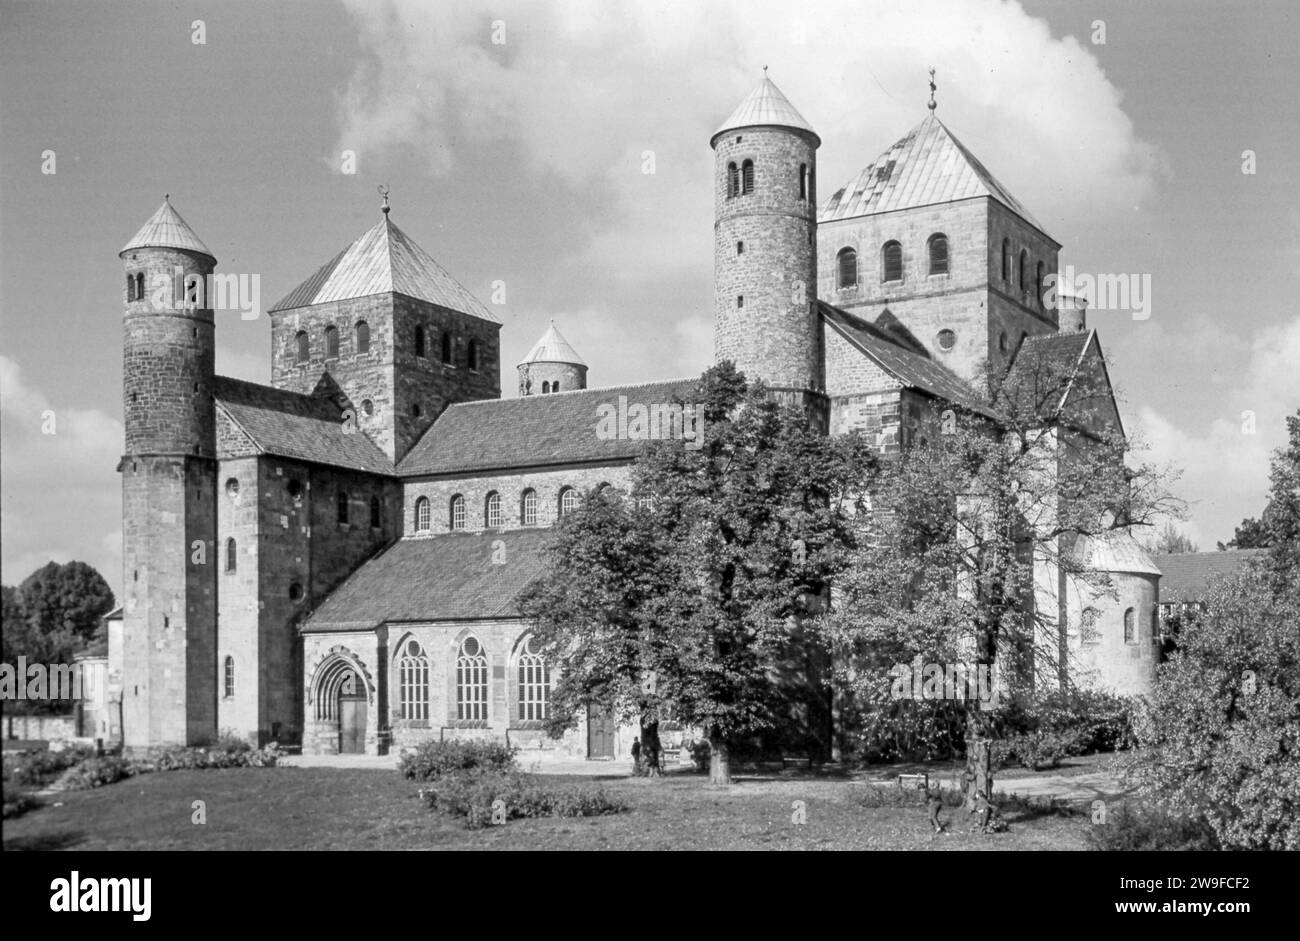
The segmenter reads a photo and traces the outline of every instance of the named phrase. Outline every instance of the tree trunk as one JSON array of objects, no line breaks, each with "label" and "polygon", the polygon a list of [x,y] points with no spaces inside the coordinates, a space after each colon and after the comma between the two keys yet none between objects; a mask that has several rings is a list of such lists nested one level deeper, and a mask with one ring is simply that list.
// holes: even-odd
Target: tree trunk
[{"label": "tree trunk", "polygon": [[993,812],[992,794],[991,743],[984,733],[977,708],[972,705],[968,711],[966,743],[966,766],[964,775],[966,806],[968,812],[977,814],[976,821],[980,829],[988,828]]},{"label": "tree trunk", "polygon": [[731,781],[729,754],[726,741],[715,731],[710,734],[709,740],[710,750],[709,783],[717,785],[729,785]]},{"label": "tree trunk", "polygon": [[657,778],[660,774],[660,759],[662,748],[659,733],[659,721],[655,719],[647,719],[643,713],[641,720],[640,730],[641,750],[640,760],[644,762],[648,776]]}]

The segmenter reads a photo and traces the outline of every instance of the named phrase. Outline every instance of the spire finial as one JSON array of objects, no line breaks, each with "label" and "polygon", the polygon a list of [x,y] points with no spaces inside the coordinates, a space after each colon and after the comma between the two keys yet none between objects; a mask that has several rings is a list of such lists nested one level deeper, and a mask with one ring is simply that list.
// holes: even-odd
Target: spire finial
[{"label": "spire finial", "polygon": [[935,100],[935,92],[937,89],[935,82],[935,70],[932,66],[929,70],[930,80],[929,86],[930,90],[930,99],[927,106],[932,114],[936,110],[937,104]]},{"label": "spire finial", "polygon": [[164,195],[165,202],[169,202],[170,194],[169,196],[169,193]]},{"label": "spire finial", "polygon": [[389,197],[389,188],[386,184],[382,184],[377,187],[378,192],[383,196],[383,203],[381,207],[382,213],[386,216],[389,214],[390,210],[388,195]]},{"label": "spire finial", "polygon": [[763,69],[763,70],[765,78],[767,77],[768,66],[764,64]]}]

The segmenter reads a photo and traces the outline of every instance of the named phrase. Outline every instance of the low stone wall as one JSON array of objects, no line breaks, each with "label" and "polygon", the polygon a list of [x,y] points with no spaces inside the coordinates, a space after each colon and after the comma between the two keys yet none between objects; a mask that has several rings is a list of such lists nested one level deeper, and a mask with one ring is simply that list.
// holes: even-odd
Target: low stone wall
[{"label": "low stone wall", "polygon": [[69,739],[76,737],[77,733],[76,715],[53,716],[49,715],[3,715],[3,730],[4,738],[10,740],[42,740],[49,741]]}]

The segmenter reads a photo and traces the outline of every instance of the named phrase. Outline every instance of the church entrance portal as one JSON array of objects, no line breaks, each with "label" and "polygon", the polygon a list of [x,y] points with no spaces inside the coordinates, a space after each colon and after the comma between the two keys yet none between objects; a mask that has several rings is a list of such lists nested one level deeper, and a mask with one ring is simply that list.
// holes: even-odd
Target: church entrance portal
[{"label": "church entrance portal", "polygon": [[615,757],[614,737],[616,725],[612,717],[606,710],[596,706],[589,706],[587,719],[588,737],[588,758],[606,758],[611,759]]},{"label": "church entrance portal", "polygon": [[340,737],[339,754],[364,754],[367,717],[367,704],[365,691],[356,684],[344,683],[338,697],[339,733]]}]

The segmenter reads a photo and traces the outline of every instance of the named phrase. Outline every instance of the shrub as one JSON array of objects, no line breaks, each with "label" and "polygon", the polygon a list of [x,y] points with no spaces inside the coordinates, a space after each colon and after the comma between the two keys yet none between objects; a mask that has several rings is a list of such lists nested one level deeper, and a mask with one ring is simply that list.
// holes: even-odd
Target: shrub
[{"label": "shrub", "polygon": [[61,786],[68,790],[84,790],[114,783],[141,770],[135,763],[120,757],[110,756],[98,758],[92,757],[67,770],[60,779]]},{"label": "shrub", "polygon": [[1032,770],[1042,770],[1059,767],[1061,761],[1064,757],[1080,754],[1079,746],[1080,734],[1076,732],[1057,732],[1040,730],[993,742],[992,755],[995,769],[1000,769],[1015,763]]},{"label": "shrub", "polygon": [[1156,806],[1120,804],[1110,813],[1105,823],[1095,823],[1088,828],[1086,840],[1090,849],[1105,851],[1195,850],[1217,850],[1222,849],[1213,830],[1204,819],[1175,814]]},{"label": "shrub", "polygon": [[4,779],[20,785],[32,787],[45,785],[73,766],[94,756],[94,749],[86,746],[73,746],[58,752],[46,751],[31,751],[21,753],[15,757],[5,756],[4,763]]},{"label": "shrub", "polygon": [[17,791],[12,793],[6,792],[3,798],[3,819],[9,819],[17,817],[36,807],[40,806],[40,801],[30,794],[22,791]]},{"label": "shrub", "polygon": [[491,825],[495,801],[502,801],[506,819],[537,817],[580,817],[617,813],[626,809],[626,805],[601,786],[588,784],[544,784],[537,776],[513,771],[504,772],[476,768],[448,771],[430,779],[428,785],[420,790],[419,797],[432,809],[457,816],[464,816],[470,829]]},{"label": "shrub", "polygon": [[244,767],[271,767],[277,764],[279,756],[278,748],[273,744],[261,749],[254,749],[245,741],[237,739],[208,748],[177,746],[166,749],[150,761],[143,770],[169,771],[174,770],[199,770]]},{"label": "shrub", "polygon": [[399,761],[398,770],[405,778],[420,781],[431,781],[453,772],[480,769],[500,773],[516,770],[516,748],[502,743],[486,741],[433,741],[423,743],[402,755]]}]

